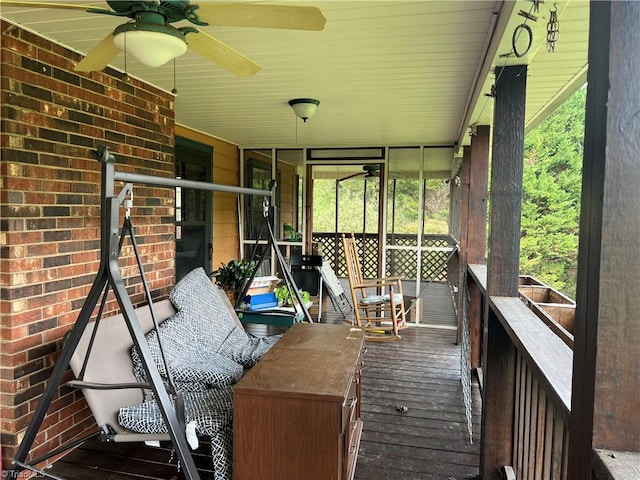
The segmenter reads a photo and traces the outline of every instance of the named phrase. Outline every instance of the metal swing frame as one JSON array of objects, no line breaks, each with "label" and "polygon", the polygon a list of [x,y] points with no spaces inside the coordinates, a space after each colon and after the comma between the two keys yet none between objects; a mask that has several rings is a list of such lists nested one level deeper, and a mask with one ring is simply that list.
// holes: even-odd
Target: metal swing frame
[{"label": "metal swing frame", "polygon": [[[34,459],[29,463],[25,462],[50,406],[68,368],[72,357],[91,318],[93,311],[101,297],[106,298],[109,288],[112,289],[134,344],[138,351],[149,381],[146,385],[136,386],[152,389],[168,430],[169,435],[187,480],[201,480],[191,455],[182,423],[172,404],[169,393],[153,359],[135,310],[126,290],[118,263],[123,237],[119,235],[119,207],[132,192],[133,183],[172,187],[182,187],[203,190],[255,195],[272,196],[270,191],[164,177],[115,172],[115,158],[106,147],[102,146],[90,153],[102,164],[101,185],[101,234],[100,239],[101,251],[99,268],[89,293],[74,325],[66,335],[63,348],[15,456],[7,472],[8,478],[19,479],[21,471],[28,470],[53,479],[60,479],[33,466],[96,436],[95,433],[73,441],[51,452],[45,456]],[[115,195],[115,181],[126,182],[125,188]],[[112,384],[100,388],[128,388],[122,385]],[[125,221],[123,229],[129,229],[132,236],[131,224]],[[140,272],[143,277],[142,267],[139,263]]]},{"label": "metal swing frame", "polygon": [[[248,278],[244,278],[244,285],[241,293],[236,300],[235,308],[238,309],[241,303],[248,291],[260,267],[266,258],[269,251],[273,252],[280,267],[285,283],[293,294],[302,312],[305,321],[309,323],[314,323],[307,307],[304,303],[294,278],[277,244],[273,228],[271,224],[270,207],[268,197],[263,198],[263,220],[249,259],[252,260],[256,259],[256,267]],[[262,253],[258,256],[257,254],[260,243],[259,243],[265,228],[267,231],[268,248],[263,249]],[[271,192],[277,186],[274,180],[270,184]]]}]

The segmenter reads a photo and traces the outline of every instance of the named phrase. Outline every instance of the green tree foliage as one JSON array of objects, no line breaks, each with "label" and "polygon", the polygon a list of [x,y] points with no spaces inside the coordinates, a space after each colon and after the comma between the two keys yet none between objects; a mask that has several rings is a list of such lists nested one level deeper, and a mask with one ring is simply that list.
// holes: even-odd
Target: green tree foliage
[{"label": "green tree foliage", "polygon": [[540,125],[526,136],[524,166],[520,269],[523,274],[531,275],[575,299],[581,180],[581,173],[583,154],[585,91],[584,87],[574,94]]},{"label": "green tree foliage", "polygon": [[335,232],[335,180],[323,179],[315,179],[313,189],[313,228],[314,232]]},{"label": "green tree foliage", "polygon": [[[419,228],[419,206],[420,180],[410,178],[400,178],[389,181],[388,204],[388,232],[394,232],[398,234],[412,234],[417,235]],[[448,234],[449,204],[449,186],[440,178],[439,180],[424,180],[423,196],[424,234]]]},{"label": "green tree foliage", "polygon": [[[366,184],[366,204],[364,200],[365,184],[364,177],[360,176],[338,182],[338,232],[362,232],[364,224],[366,233],[376,233],[378,226],[378,211],[379,179],[369,179]],[[419,203],[420,183],[418,179],[404,178],[389,181],[388,204],[388,231],[391,231],[393,220],[393,230],[399,234],[417,234],[419,226]],[[424,234],[446,234],[448,229],[449,186],[441,180],[426,180],[424,191],[424,207],[425,223]],[[314,232],[334,232],[336,227],[335,218],[336,180],[318,179],[314,181],[313,216]]]},{"label": "green tree foliage", "polygon": [[379,179],[368,180],[366,184],[366,203],[365,199],[365,183],[363,175],[338,182],[333,179],[320,179],[314,180],[313,206],[313,226],[314,232],[336,232],[336,188],[338,189],[337,196],[338,232],[363,232],[372,233],[377,232],[378,224],[378,209]]},{"label": "green tree foliage", "polygon": [[444,182],[441,178],[437,180],[426,180],[424,194],[424,219],[425,224],[424,231],[425,234],[445,234],[449,233],[449,195],[450,189],[449,184]]},{"label": "green tree foliage", "polygon": [[[525,138],[520,272],[531,275],[575,299],[582,160],[583,156],[584,116],[586,91],[583,87],[573,95]],[[367,183],[367,201],[363,203],[364,183],[362,176],[339,182],[338,231],[362,232],[365,207],[367,214],[365,232],[377,231],[378,180]],[[417,234],[419,226],[419,181],[411,178],[396,179],[393,196],[393,180],[389,182],[388,209],[388,232],[392,229],[399,234]],[[424,200],[425,234],[448,233],[449,187],[440,180],[425,181]],[[334,232],[336,227],[335,216],[336,180],[315,180],[314,185],[314,232]],[[395,217],[391,224],[391,212]]]},{"label": "green tree foliage", "polygon": [[418,196],[420,185],[419,179],[398,179],[389,181],[387,224],[388,224],[387,230],[389,233],[393,232],[397,234],[412,234],[417,235],[419,228],[419,207]]}]

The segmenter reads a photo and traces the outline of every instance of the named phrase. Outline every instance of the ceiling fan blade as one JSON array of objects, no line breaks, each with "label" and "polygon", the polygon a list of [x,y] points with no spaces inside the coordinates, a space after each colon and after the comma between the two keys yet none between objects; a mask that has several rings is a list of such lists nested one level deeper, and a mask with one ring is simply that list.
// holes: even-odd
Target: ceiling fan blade
[{"label": "ceiling fan blade", "polygon": [[76,4],[58,3],[31,2],[17,1],[10,1],[2,0],[0,3],[2,6],[11,7],[41,8],[65,9],[76,10],[81,10],[86,11],[91,8],[95,8],[95,6],[89,6]]},{"label": "ceiling fan blade", "polygon": [[247,57],[210,35],[202,31],[196,33],[189,33],[187,36],[187,44],[190,49],[223,68],[240,77],[252,76],[262,68]]},{"label": "ceiling fan blade", "polygon": [[346,180],[360,176],[365,175],[365,172],[359,172],[337,179],[337,181],[338,183]]},{"label": "ceiling fan blade", "polygon": [[83,60],[79,62],[75,68],[75,71],[84,72],[99,71],[106,67],[121,51],[113,44],[113,35],[111,32],[102,40],[85,56]]},{"label": "ceiling fan blade", "polygon": [[203,21],[215,26],[233,26],[289,29],[322,31],[327,20],[318,8],[305,6],[284,6],[257,4],[248,4],[230,3],[226,4],[212,3],[201,3],[196,11]]}]

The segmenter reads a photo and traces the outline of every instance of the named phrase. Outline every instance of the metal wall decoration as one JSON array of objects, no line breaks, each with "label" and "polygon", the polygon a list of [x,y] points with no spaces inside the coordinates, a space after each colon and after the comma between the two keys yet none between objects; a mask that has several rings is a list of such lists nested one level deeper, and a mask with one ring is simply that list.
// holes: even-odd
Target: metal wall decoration
[{"label": "metal wall decoration", "polygon": [[533,4],[533,10],[535,13],[539,13],[539,9],[540,3],[544,3],[544,0],[530,0]]},{"label": "metal wall decoration", "polygon": [[550,18],[547,24],[547,52],[554,52],[556,44],[558,40],[560,31],[559,28],[559,24],[557,16],[557,6],[554,6],[554,10],[550,10]]},{"label": "metal wall decoration", "polygon": [[[514,55],[519,58],[527,54],[532,45],[533,37],[533,33],[531,27],[525,23],[524,23],[517,26],[514,30],[512,38],[512,47]],[[521,51],[518,50],[517,43],[521,34],[527,35],[527,43],[526,47]]]},{"label": "metal wall decoration", "polygon": [[525,18],[534,22],[538,21],[538,17],[530,12],[527,12],[523,10],[521,10],[517,13],[521,16]]}]

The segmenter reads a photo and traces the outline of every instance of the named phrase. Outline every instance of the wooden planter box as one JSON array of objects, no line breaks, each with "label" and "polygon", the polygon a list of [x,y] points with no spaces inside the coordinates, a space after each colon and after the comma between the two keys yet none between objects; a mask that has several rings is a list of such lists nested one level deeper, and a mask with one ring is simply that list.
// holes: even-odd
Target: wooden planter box
[{"label": "wooden planter box", "polygon": [[575,302],[565,295],[558,291],[540,282],[532,277],[523,276],[520,280],[519,292],[526,305],[555,333],[569,346],[573,349],[573,336],[575,317]]}]

